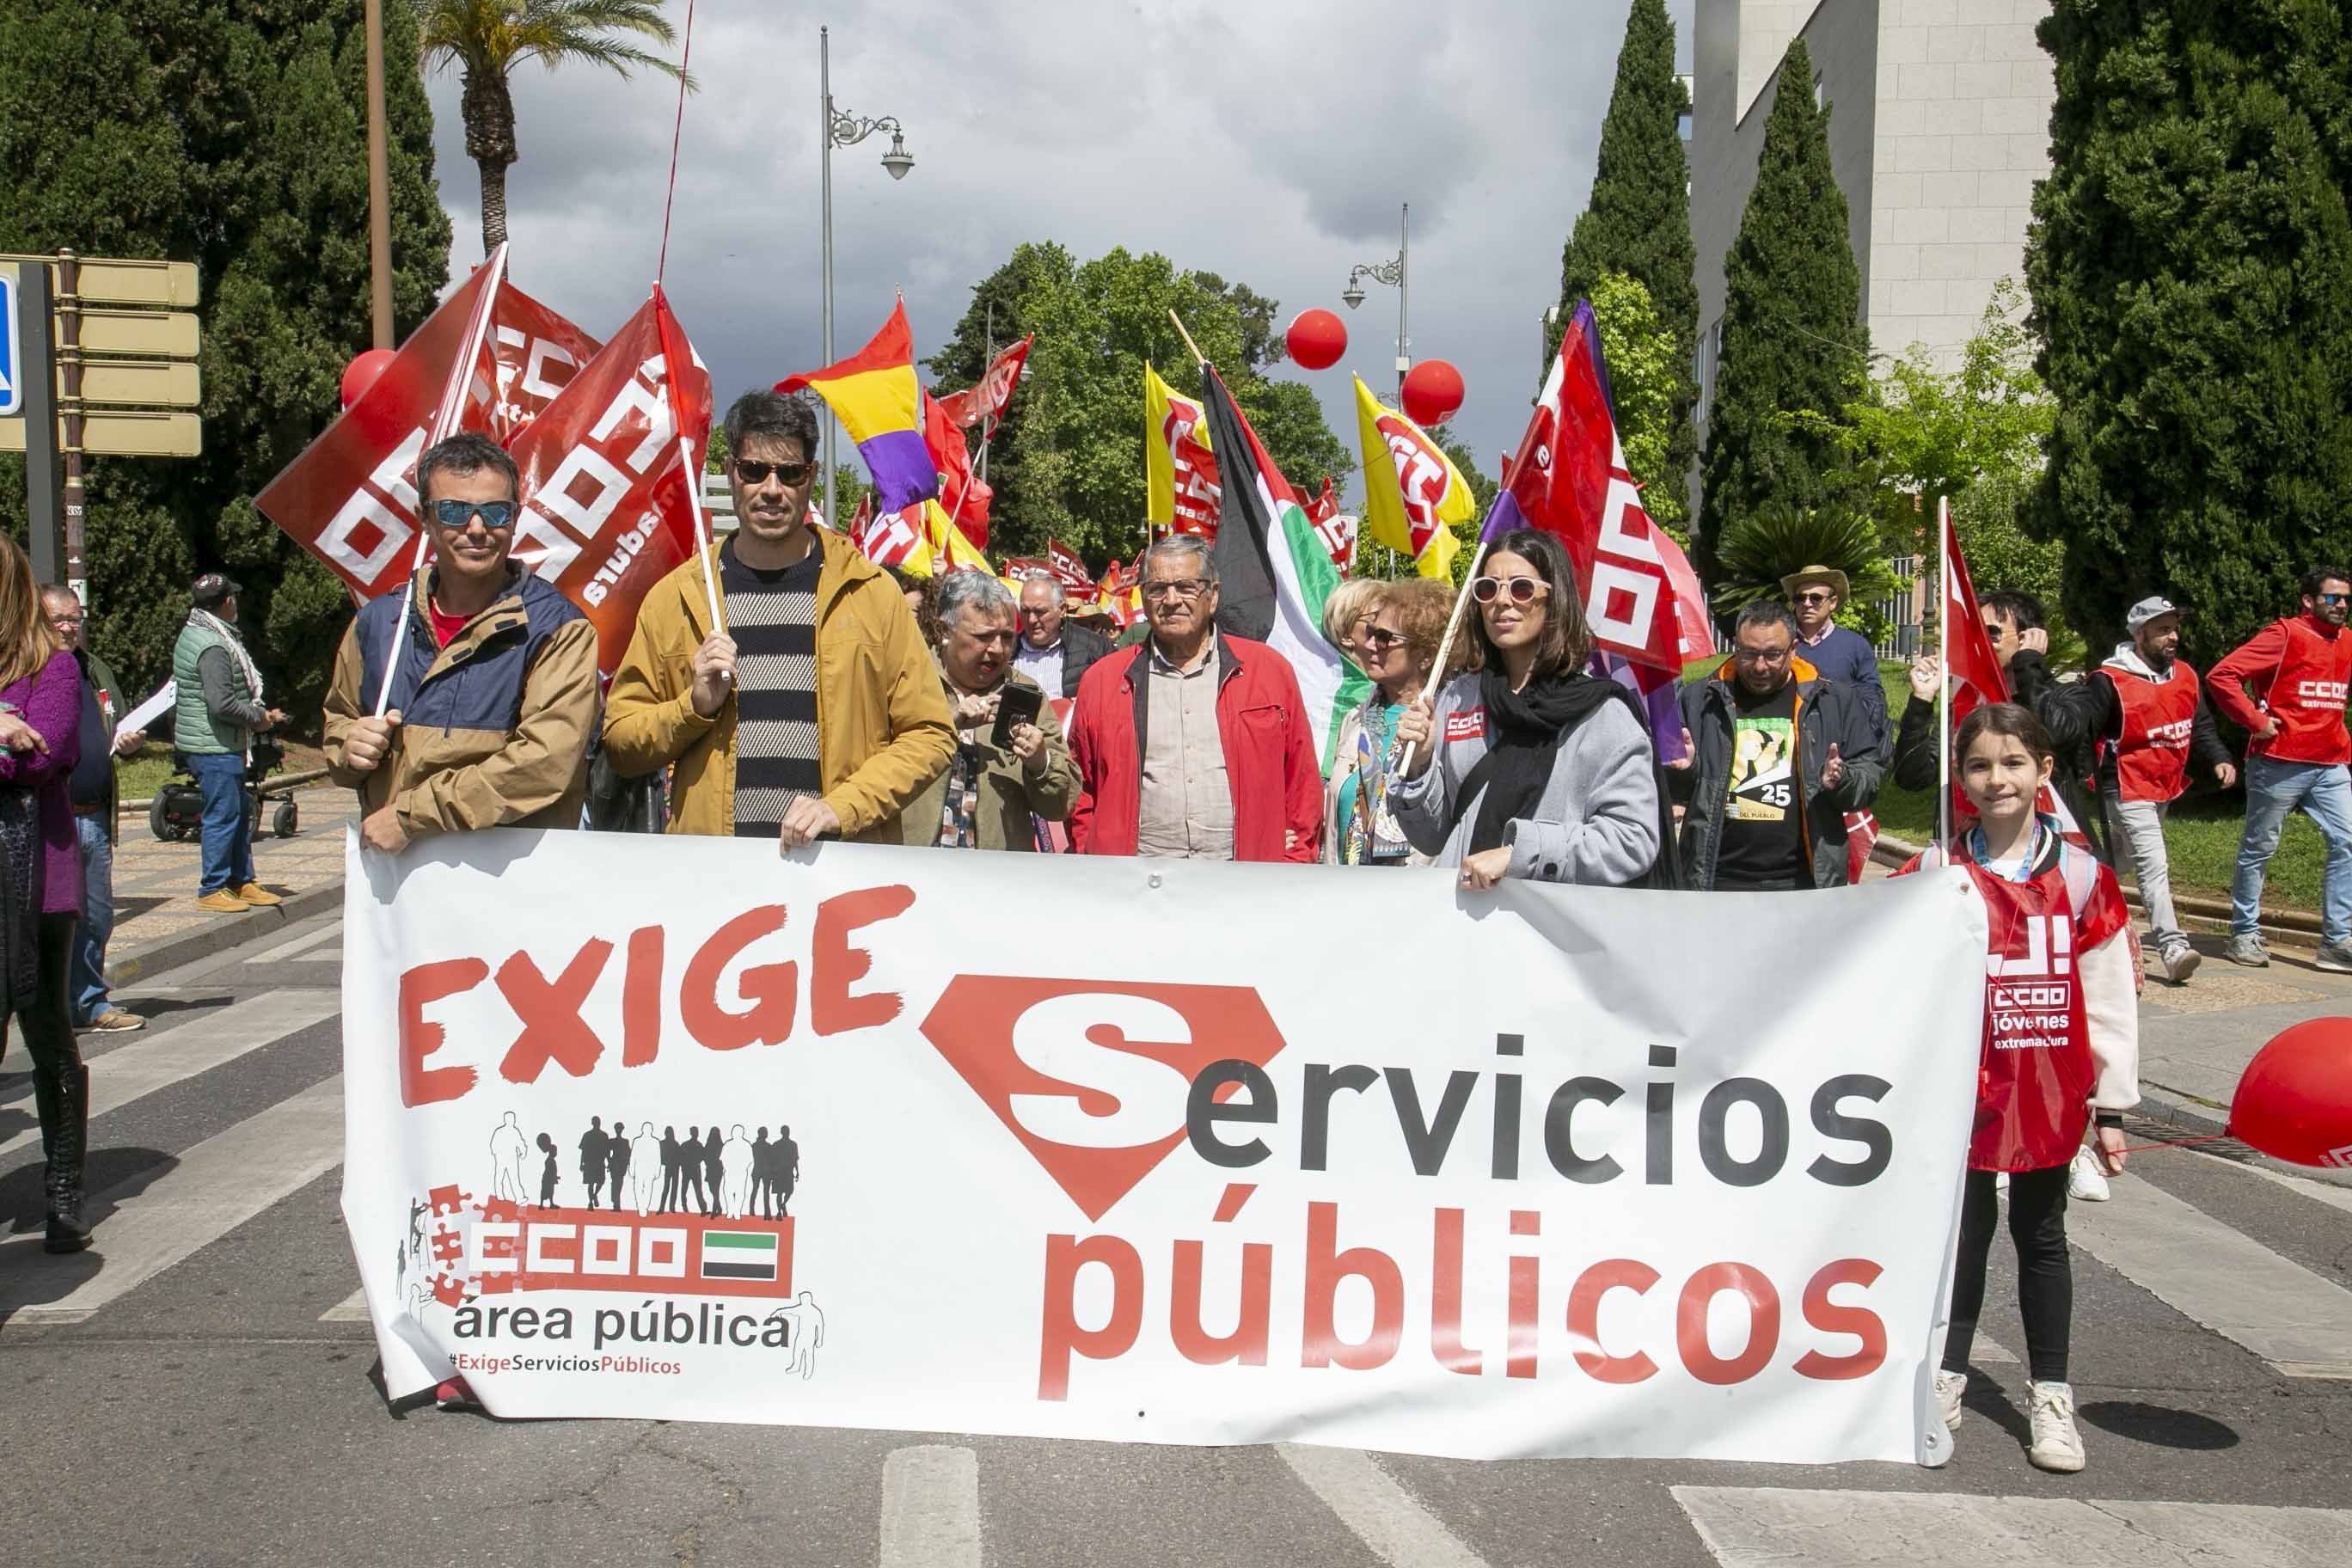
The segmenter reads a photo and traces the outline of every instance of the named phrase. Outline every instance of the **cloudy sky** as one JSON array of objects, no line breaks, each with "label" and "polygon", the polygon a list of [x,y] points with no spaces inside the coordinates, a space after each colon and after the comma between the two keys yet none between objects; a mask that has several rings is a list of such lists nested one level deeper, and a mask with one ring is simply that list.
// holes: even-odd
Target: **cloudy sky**
[{"label": "cloudy sky", "polygon": [[[878,164],[887,136],[835,153],[835,353],[854,351],[904,291],[919,357],[946,339],[977,284],[1024,240],[1057,240],[1084,260],[1120,245],[1244,282],[1280,301],[1281,318],[1318,304],[1347,316],[1351,344],[1339,366],[1309,375],[1335,432],[1354,446],[1349,372],[1391,389],[1397,292],[1374,283],[1353,313],[1338,300],[1350,267],[1395,256],[1400,203],[1412,203],[1411,353],[1455,363],[1468,394],[1456,425],[1489,471],[1518,436],[1539,366],[1539,316],[1557,299],[1559,251],[1588,190],[1628,0],[698,0],[691,65],[701,89],[688,100],[666,286],[725,398],[821,363],[818,26],[831,26],[833,97],[846,113],[901,119],[917,167],[896,184]],[[513,79],[521,156],[508,180],[517,283],[602,337],[642,302],[656,265],[676,97],[667,79],[523,67]],[[455,72],[431,78],[440,191],[456,229],[452,265],[458,277],[481,256],[478,172],[464,153]],[[1691,0],[1671,0],[1686,70]]]}]

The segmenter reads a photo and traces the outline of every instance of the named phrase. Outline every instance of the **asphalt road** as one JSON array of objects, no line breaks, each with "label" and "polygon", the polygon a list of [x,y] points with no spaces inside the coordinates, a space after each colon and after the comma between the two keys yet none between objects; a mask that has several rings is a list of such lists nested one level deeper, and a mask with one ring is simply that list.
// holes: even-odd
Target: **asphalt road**
[{"label": "asphalt road", "polygon": [[4,1556],[12,1563],[753,1564],[1349,1565],[1835,1563],[2342,1564],[2352,1528],[2352,1191],[2185,1149],[2142,1154],[2108,1206],[2077,1206],[2074,1377],[2092,1466],[2080,1478],[2046,1477],[2027,1466],[2012,1277],[1999,1245],[1968,1417],[1948,1468],[1566,1461],[1478,1464],[1323,1449],[1184,1448],[920,1434],[622,1422],[510,1422],[384,1404],[341,1218],[340,934],[332,919],[303,922],[122,994],[155,1022],[142,1035],[86,1041],[98,1087],[90,1184],[104,1218],[96,1252],[63,1261],[38,1253],[38,1151],[22,1051],[0,1058],[0,1215],[19,1233],[0,1240],[0,1445],[16,1479]]}]

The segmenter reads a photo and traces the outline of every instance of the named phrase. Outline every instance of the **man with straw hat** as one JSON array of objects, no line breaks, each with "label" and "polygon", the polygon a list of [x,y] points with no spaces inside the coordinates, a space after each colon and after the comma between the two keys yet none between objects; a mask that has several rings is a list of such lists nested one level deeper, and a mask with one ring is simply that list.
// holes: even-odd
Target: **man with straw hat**
[{"label": "man with straw hat", "polygon": [[1890,742],[1889,716],[1874,649],[1865,637],[1836,624],[1834,617],[1850,595],[1849,580],[1843,571],[1814,563],[1781,579],[1784,595],[1798,622],[1797,653],[1822,676],[1854,688],[1868,731],[1883,760]]}]

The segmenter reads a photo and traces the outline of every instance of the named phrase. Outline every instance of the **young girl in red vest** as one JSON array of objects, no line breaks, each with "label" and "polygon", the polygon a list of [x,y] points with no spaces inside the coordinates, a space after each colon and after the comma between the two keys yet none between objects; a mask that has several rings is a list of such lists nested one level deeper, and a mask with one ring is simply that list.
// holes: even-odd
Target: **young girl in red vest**
[{"label": "young girl in red vest", "polygon": [[1947,1347],[1935,1386],[1943,1421],[1957,1429],[1997,1215],[1997,1176],[2008,1173],[2009,1228],[2018,1252],[2019,1288],[2030,1368],[2031,1462],[2045,1470],[2077,1472],[2085,1465],[2067,1372],[2073,1285],[2064,1225],[2069,1164],[2093,1122],[2100,1163],[2112,1175],[2125,1166],[2121,1112],[2138,1101],[2137,1014],[2127,912],[2113,873],[2034,808],[2053,768],[2053,746],[2032,711],[2011,703],[1980,706],[1961,723],[1955,742],[1960,781],[1978,819],[1948,846],[1916,858],[1903,872],[1955,864],[1967,870],[1988,910],[1987,996],[1974,1128],[1969,1153]]}]

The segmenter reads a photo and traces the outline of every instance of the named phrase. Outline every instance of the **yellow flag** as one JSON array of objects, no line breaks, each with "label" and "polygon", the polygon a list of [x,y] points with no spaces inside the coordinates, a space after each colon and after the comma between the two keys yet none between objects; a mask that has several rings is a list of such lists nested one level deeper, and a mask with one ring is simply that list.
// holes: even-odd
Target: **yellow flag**
[{"label": "yellow flag", "polygon": [[934,498],[922,503],[929,557],[929,574],[936,575],[972,569],[993,574],[984,555],[955,527],[942,506]]},{"label": "yellow flag", "polygon": [[1181,532],[1213,535],[1218,517],[1218,473],[1201,403],[1173,392],[1147,361],[1144,380],[1146,410],[1147,518],[1154,529],[1173,529]]},{"label": "yellow flag", "polygon": [[1380,404],[1359,376],[1355,381],[1361,450],[1367,488],[1364,524],[1377,542],[1412,559],[1421,576],[1447,581],[1459,543],[1450,526],[1475,515],[1475,502],[1469,483],[1438,444],[1405,416]]}]

